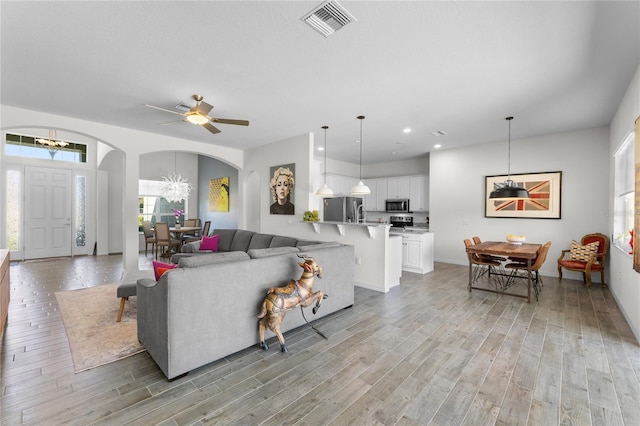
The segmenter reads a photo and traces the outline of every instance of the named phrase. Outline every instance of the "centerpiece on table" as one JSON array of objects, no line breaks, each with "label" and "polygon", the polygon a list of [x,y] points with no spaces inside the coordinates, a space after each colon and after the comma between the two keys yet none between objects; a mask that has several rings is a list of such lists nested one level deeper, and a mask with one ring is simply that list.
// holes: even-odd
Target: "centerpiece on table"
[{"label": "centerpiece on table", "polygon": [[174,208],[173,210],[175,218],[175,228],[177,228],[179,229],[181,225],[180,222],[180,217],[183,215],[184,211],[178,208]]}]

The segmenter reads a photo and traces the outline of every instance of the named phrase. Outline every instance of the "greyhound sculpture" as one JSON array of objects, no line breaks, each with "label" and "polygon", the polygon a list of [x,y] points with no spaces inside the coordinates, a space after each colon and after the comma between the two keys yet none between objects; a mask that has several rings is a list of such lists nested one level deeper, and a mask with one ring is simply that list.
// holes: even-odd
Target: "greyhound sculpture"
[{"label": "greyhound sculpture", "polygon": [[266,327],[275,333],[279,341],[282,352],[288,352],[286,347],[284,338],[280,330],[280,326],[287,312],[300,305],[302,307],[309,307],[315,300],[315,305],[313,309],[315,315],[323,299],[327,297],[322,291],[312,292],[313,285],[315,277],[321,278],[322,269],[311,256],[299,255],[297,256],[305,261],[297,264],[303,269],[302,277],[298,280],[291,280],[287,285],[280,287],[272,287],[267,290],[267,295],[263,302],[261,311],[258,316],[259,320],[259,335],[261,348],[265,350],[269,349],[264,337]]}]

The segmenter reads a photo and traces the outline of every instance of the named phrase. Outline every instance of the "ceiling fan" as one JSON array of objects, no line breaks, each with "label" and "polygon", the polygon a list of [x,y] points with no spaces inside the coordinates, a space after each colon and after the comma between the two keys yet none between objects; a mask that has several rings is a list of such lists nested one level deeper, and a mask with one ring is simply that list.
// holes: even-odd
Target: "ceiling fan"
[{"label": "ceiling fan", "polygon": [[229,119],[217,118],[209,116],[208,114],[213,108],[213,106],[203,101],[203,97],[200,95],[193,95],[192,98],[196,101],[196,105],[191,108],[187,111],[183,113],[147,104],[144,104],[144,106],[182,116],[185,117],[181,120],[160,124],[171,124],[177,122],[183,121],[202,126],[212,133],[215,134],[222,132],[211,123],[229,124],[247,126],[249,125],[249,121],[245,120]]}]

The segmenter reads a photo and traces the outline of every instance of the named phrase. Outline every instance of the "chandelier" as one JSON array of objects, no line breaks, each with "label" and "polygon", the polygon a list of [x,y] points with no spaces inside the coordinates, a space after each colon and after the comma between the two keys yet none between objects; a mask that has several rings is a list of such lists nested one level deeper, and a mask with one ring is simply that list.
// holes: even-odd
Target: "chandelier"
[{"label": "chandelier", "polygon": [[163,180],[160,184],[161,196],[170,202],[179,202],[188,198],[193,186],[184,178],[179,174],[175,172],[176,166],[176,155],[174,152],[174,173],[173,173],[166,177],[162,177]]},{"label": "chandelier", "polygon": [[52,160],[53,160],[57,152],[63,148],[69,145],[69,143],[63,141],[57,140],[57,129],[49,129],[48,134],[48,139],[44,138],[37,138],[36,142],[42,145],[47,149],[50,155]]}]

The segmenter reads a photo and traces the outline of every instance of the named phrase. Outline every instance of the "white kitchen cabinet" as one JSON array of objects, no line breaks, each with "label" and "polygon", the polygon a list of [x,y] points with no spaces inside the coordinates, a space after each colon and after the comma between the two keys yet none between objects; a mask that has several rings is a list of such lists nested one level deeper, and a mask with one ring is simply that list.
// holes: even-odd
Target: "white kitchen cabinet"
[{"label": "white kitchen cabinet", "polygon": [[368,211],[377,211],[377,179],[368,179],[364,182],[370,189],[372,194],[364,196],[365,209]]},{"label": "white kitchen cabinet", "polygon": [[423,274],[433,271],[433,244],[434,234],[430,232],[424,233],[408,233],[402,234],[402,270],[412,272]]},{"label": "white kitchen cabinet", "polygon": [[428,194],[429,184],[429,176],[412,176],[410,179],[410,207],[412,211],[417,212],[429,211],[429,204],[428,206],[429,198]]},{"label": "white kitchen cabinet", "polygon": [[332,174],[327,174],[327,184],[333,191],[335,195],[346,196],[350,195],[351,188],[357,184],[359,180],[359,178],[340,175]]},{"label": "white kitchen cabinet", "polygon": [[387,179],[387,199],[408,199],[410,196],[410,177],[393,177]]},{"label": "white kitchen cabinet", "polygon": [[377,191],[376,199],[377,197],[376,204],[376,210],[381,212],[385,212],[386,208],[386,204],[385,202],[388,196],[387,191],[388,179],[384,178],[379,178],[381,179],[376,179],[376,193]]},{"label": "white kitchen cabinet", "polygon": [[387,178],[378,178],[376,179],[369,179],[365,180],[365,184],[370,188],[371,194],[365,197],[365,207],[367,211],[373,211],[384,212],[386,207],[385,202],[387,195]]}]

